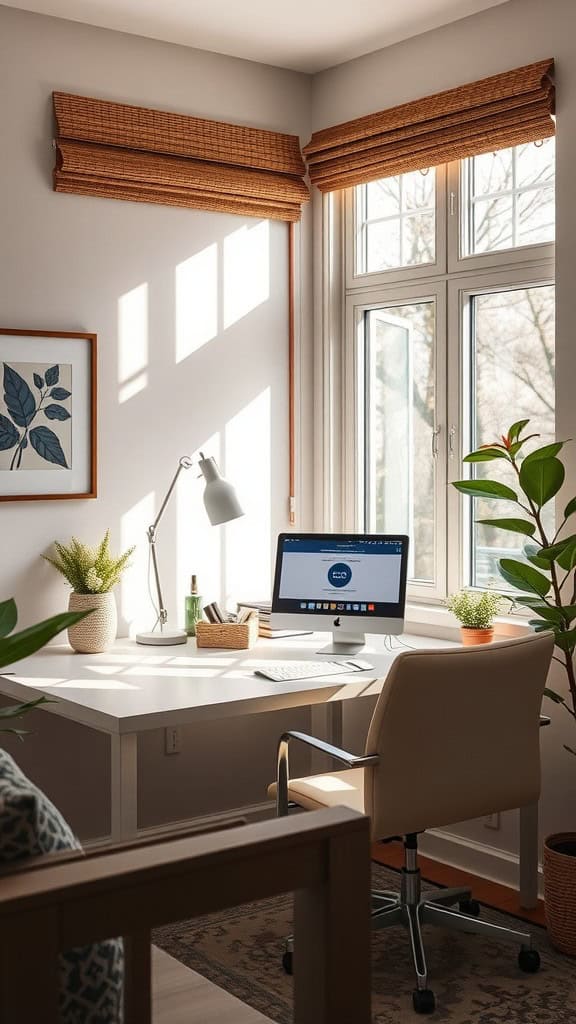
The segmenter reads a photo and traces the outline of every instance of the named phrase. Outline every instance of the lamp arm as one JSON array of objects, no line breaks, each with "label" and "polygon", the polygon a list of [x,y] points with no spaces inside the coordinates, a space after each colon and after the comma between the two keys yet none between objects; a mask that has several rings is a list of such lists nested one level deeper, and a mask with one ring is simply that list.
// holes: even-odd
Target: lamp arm
[{"label": "lamp arm", "polygon": [[154,522],[148,529],[147,534],[154,572],[155,582],[158,600],[158,612],[161,629],[167,620],[167,611],[164,605],[159,572],[156,550],[156,531],[163,514],[174,489],[179,476],[182,470],[193,467],[193,460],[187,456],[183,456],[179,461],[179,465],[161,505],[158,513]]}]

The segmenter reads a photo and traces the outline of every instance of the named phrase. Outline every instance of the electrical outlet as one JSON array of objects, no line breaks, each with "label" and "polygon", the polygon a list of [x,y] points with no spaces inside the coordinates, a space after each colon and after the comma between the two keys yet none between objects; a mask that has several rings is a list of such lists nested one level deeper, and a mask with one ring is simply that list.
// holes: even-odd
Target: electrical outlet
[{"label": "electrical outlet", "polygon": [[496,830],[500,830],[500,812],[495,813],[491,814],[484,817],[484,826],[489,829]]},{"label": "electrical outlet", "polygon": [[181,746],[182,740],[180,727],[167,727],[165,730],[165,754],[168,755],[179,753],[181,752]]}]

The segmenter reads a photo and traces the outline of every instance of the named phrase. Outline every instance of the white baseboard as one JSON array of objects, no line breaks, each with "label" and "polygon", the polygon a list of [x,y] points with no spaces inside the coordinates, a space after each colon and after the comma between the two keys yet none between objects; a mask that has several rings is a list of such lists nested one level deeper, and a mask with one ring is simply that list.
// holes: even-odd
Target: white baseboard
[{"label": "white baseboard", "polygon": [[[519,855],[441,830],[430,830],[419,837],[419,849],[421,853],[443,863],[472,873],[515,889],[519,889]],[[539,865],[539,892],[542,896],[542,869]]]}]

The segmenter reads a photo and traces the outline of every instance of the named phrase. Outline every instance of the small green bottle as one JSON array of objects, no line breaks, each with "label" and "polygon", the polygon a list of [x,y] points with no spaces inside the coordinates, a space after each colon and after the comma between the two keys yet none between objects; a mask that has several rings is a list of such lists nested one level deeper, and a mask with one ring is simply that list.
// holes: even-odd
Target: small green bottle
[{"label": "small green bottle", "polygon": [[185,629],[188,636],[195,636],[196,630],[196,623],[202,619],[202,597],[198,594],[197,587],[197,579],[196,575],[192,575],[191,580],[191,593],[185,597]]}]

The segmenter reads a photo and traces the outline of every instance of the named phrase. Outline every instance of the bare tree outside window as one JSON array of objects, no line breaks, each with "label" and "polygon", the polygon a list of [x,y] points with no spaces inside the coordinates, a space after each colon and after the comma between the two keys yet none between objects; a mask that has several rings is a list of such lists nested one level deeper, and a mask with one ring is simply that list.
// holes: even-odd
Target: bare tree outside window
[{"label": "bare tree outside window", "polygon": [[[431,456],[435,418],[436,307],[432,299],[396,302],[391,300],[365,313],[367,415],[365,419],[367,438],[366,529],[377,532],[411,531],[412,537],[412,579],[431,582],[434,572],[435,528],[435,464]],[[502,431],[512,419],[528,418],[540,429],[542,443],[554,435],[554,289],[552,285],[511,286],[482,291],[480,277],[478,293],[471,296],[468,308],[470,331],[468,374],[472,382],[469,422],[463,425],[463,448],[475,447]],[[465,255],[485,254],[548,242],[554,239],[554,140],[474,157],[462,164],[463,198],[461,206],[462,244]],[[356,188],[356,266],[358,274],[413,267],[413,283],[418,283],[418,267],[435,262],[435,174],[433,169],[378,181]],[[503,586],[496,565],[503,548],[521,557],[521,543],[513,534],[488,530],[472,521],[492,513],[479,498],[471,502],[469,582],[479,587]],[[393,489],[410,499],[411,507],[390,498]],[[410,407],[404,418],[399,414],[402,401]],[[403,343],[411,349],[404,359],[399,356]],[[406,425],[405,437],[400,436],[400,423]]]}]

